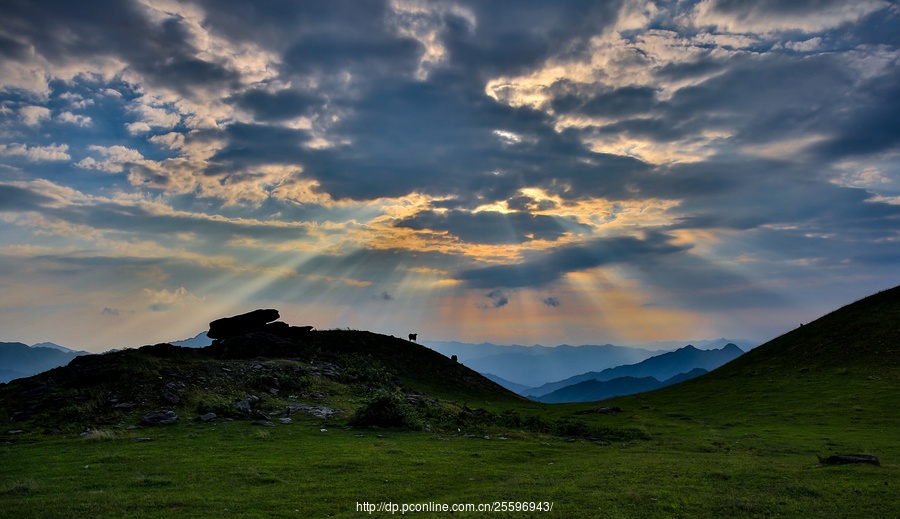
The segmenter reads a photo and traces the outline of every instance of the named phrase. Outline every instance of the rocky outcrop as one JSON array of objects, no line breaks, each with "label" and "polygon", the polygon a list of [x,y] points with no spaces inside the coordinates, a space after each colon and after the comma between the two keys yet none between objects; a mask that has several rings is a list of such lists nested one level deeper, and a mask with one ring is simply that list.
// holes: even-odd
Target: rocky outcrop
[{"label": "rocky outcrop", "polygon": [[261,330],[269,323],[277,320],[280,316],[278,310],[272,309],[258,309],[251,312],[235,316],[222,318],[212,321],[209,326],[208,337],[214,339],[226,339]]},{"label": "rocky outcrop", "polygon": [[210,323],[210,329],[206,336],[215,339],[211,345],[203,349],[205,353],[216,357],[230,359],[253,358],[260,356],[289,356],[294,353],[298,345],[308,338],[313,329],[313,326],[291,326],[284,322],[276,321],[280,314],[276,309],[259,309],[248,313],[216,320]]}]

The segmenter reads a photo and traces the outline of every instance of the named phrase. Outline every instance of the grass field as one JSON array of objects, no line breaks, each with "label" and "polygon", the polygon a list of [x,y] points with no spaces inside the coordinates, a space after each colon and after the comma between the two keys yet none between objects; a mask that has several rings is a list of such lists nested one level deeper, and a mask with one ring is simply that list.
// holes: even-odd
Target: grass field
[{"label": "grass field", "polygon": [[[293,415],[293,423],[264,426],[246,420],[202,422],[185,420],[175,425],[127,429],[127,423],[105,427],[84,438],[70,430],[44,435],[35,426],[17,435],[0,430],[0,517],[354,517],[399,515],[401,510],[366,512],[362,504],[511,505],[507,503],[539,503],[553,510],[406,514],[419,517],[683,517],[900,518],[900,343],[900,294],[896,289],[851,306],[791,332],[702,377],[658,391],[591,404],[538,404],[495,391],[477,392],[477,384],[454,385],[459,377],[468,377],[464,368],[438,366],[439,376],[429,376],[422,357],[403,370],[409,382],[442,399],[444,418],[462,410],[488,409],[492,420],[429,420],[427,413],[415,430],[348,428],[350,412],[327,422],[305,415]],[[344,385],[323,378],[305,382],[318,391],[332,385],[331,399],[343,406],[359,405],[360,380],[377,380],[380,372],[361,370]],[[821,466],[817,455],[863,453],[878,456],[880,464]],[[622,408],[619,414],[575,414],[601,405]],[[284,360],[284,369],[296,367]]]},{"label": "grass field", "polygon": [[[504,429],[474,430],[475,437],[463,437],[464,431],[403,432],[384,430],[346,430],[336,423],[323,432],[320,422],[311,418],[269,428],[238,421],[125,430],[107,429],[87,438],[20,436],[0,449],[0,509],[21,517],[356,517],[370,515],[357,509],[357,503],[487,503],[512,501],[552,503],[552,511],[491,513],[500,517],[894,517],[900,512],[898,424],[894,415],[875,424],[857,418],[867,411],[850,409],[844,424],[792,422],[784,417],[743,416],[737,411],[713,420],[689,404],[660,406],[651,396],[618,400],[624,411],[616,416],[598,415],[588,418],[601,425],[642,427],[650,433],[650,439],[606,443]],[[878,454],[882,465],[819,466],[815,455],[837,452],[862,452]],[[551,406],[547,413],[561,416],[586,406]],[[456,513],[458,517],[487,515],[483,513]],[[448,515],[417,513],[423,517]]]}]

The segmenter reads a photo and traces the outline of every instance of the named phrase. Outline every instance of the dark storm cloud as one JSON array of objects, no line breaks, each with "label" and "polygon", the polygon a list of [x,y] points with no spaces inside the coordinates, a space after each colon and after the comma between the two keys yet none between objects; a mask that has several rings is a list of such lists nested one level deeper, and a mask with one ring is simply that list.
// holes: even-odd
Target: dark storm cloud
[{"label": "dark storm cloud", "polygon": [[486,297],[493,302],[489,305],[480,305],[480,307],[484,309],[491,308],[501,308],[505,306],[509,303],[509,295],[506,291],[502,290],[493,290],[486,294]]},{"label": "dark storm cloud", "polygon": [[154,235],[172,236],[181,233],[193,233],[200,240],[220,243],[236,237],[251,237],[257,239],[278,241],[300,239],[307,235],[305,228],[294,226],[275,226],[265,223],[248,223],[209,218],[189,213],[159,214],[140,206],[104,201],[87,204],[61,204],[57,201],[33,190],[0,183],[0,211],[20,212],[39,211],[45,215],[71,224],[82,225],[101,230],[134,233],[148,232]]},{"label": "dark storm cloud", "polygon": [[561,302],[558,298],[554,297],[548,297],[542,300],[542,302],[547,306],[552,307],[557,307],[561,306]]},{"label": "dark storm cloud", "polygon": [[477,78],[485,78],[491,75],[517,74],[541,63],[550,56],[571,54],[583,50],[588,38],[600,33],[616,21],[621,1],[597,2],[586,0],[568,0],[549,3],[541,0],[528,0],[511,2],[489,2],[471,1],[462,3],[475,14],[477,22],[474,28],[463,18],[445,17],[445,28],[441,38],[449,53],[449,68],[460,74],[465,72]]},{"label": "dark storm cloud", "polygon": [[753,13],[764,13],[768,15],[806,15],[812,11],[821,10],[830,7],[843,7],[847,5],[846,0],[793,0],[789,2],[778,0],[757,0],[750,2],[743,0],[712,0],[710,3],[712,10],[738,16],[736,17],[747,16]]},{"label": "dark storm cloud", "polygon": [[[710,131],[720,131],[732,134],[730,141],[733,145],[767,142],[819,132],[840,131],[841,112],[846,109],[848,99],[853,97],[853,76],[838,56],[827,55],[802,57],[770,53],[763,55],[734,55],[725,60],[712,56],[689,66],[706,70],[719,69],[719,74],[698,84],[679,89],[669,100],[657,101],[654,90],[647,87],[627,87],[615,90],[590,85],[558,86],[552,104],[556,110],[617,118],[614,122],[586,130],[587,134],[635,137],[662,143],[689,140]],[[671,76],[673,71],[662,69],[661,76]]]},{"label": "dark storm cloud", "polygon": [[319,254],[302,263],[296,270],[299,275],[326,276],[356,280],[382,286],[401,281],[408,275],[411,269],[419,268],[436,269],[449,269],[460,264],[467,264],[468,260],[462,257],[434,252],[420,252],[397,248],[393,249],[370,249],[362,248],[342,255],[328,254]]},{"label": "dark storm cloud", "polygon": [[558,205],[555,201],[547,199],[543,200],[535,200],[535,199],[525,195],[518,195],[507,200],[507,207],[512,210],[519,211],[549,211],[558,208]]},{"label": "dark storm cloud", "polygon": [[841,114],[836,114],[835,137],[817,145],[817,151],[826,157],[840,157],[866,155],[900,149],[900,72],[895,68],[885,74],[872,78],[859,88],[856,103],[850,105],[850,111],[845,106]]},{"label": "dark storm cloud", "polygon": [[606,265],[621,264],[637,265],[656,257],[672,255],[686,250],[690,247],[671,244],[671,238],[663,234],[652,234],[645,239],[629,237],[595,238],[585,243],[561,246],[546,252],[534,253],[518,264],[502,265],[495,265],[470,269],[459,272],[458,277],[466,286],[474,288],[484,288],[505,287],[510,288],[533,287],[541,287],[557,281],[567,273],[586,270]]},{"label": "dark storm cloud", "polygon": [[315,97],[293,90],[283,90],[276,92],[270,92],[263,90],[255,89],[240,94],[233,99],[236,105],[251,112],[257,121],[281,121],[291,119],[310,112],[313,107],[319,102]]},{"label": "dark storm cloud", "polygon": [[682,126],[688,121],[697,121],[695,128],[733,130],[737,142],[770,142],[776,138],[794,135],[801,131],[822,131],[834,125],[835,110],[851,88],[853,78],[836,57],[828,55],[804,58],[770,54],[758,57],[737,57],[732,59],[724,72],[698,85],[680,89],[665,106],[664,118]]},{"label": "dark storm cloud", "polygon": [[53,202],[52,198],[46,196],[27,189],[11,185],[0,184],[0,211],[7,212],[12,212],[35,211],[39,210],[44,206]]},{"label": "dark storm cloud", "polygon": [[475,213],[455,210],[440,212],[425,210],[396,223],[397,227],[448,233],[468,243],[503,244],[516,244],[534,240],[547,240],[554,241],[575,229],[580,229],[584,232],[589,232],[589,227],[554,216],[536,215],[520,212],[504,213],[485,211]]},{"label": "dark storm cloud", "polygon": [[[151,84],[168,88],[183,95],[193,96],[196,87],[225,86],[237,80],[239,75],[221,64],[196,57],[198,52],[182,19],[173,17],[156,24],[152,23],[137,2],[110,0],[75,3],[62,0],[50,0],[38,2],[6,2],[2,9],[5,27],[13,29],[15,41],[27,41],[38,53],[52,63],[65,64],[71,60],[94,59],[100,55],[119,58],[144,76]],[[20,56],[20,59],[31,59],[30,55]]]},{"label": "dark storm cloud", "polygon": [[613,117],[619,117],[632,116],[649,112],[654,109],[657,104],[655,88],[640,86],[630,86],[598,92],[591,88],[588,93],[579,95],[577,88],[563,85],[554,85],[556,93],[551,103],[551,107],[558,113],[576,113],[582,115]]},{"label": "dark storm cloud", "polygon": [[[326,130],[330,139],[350,143],[327,149],[296,150],[295,143],[268,138],[264,125],[255,125],[244,140],[233,142],[213,159],[221,164],[210,172],[290,160],[303,165],[305,174],[319,181],[320,189],[338,199],[349,198],[361,200],[400,196],[416,191],[436,195],[451,194],[465,199],[504,200],[526,185],[568,189],[568,196],[591,196],[590,187],[580,182],[604,170],[630,171],[641,165],[632,159],[599,156],[588,152],[576,134],[559,134],[548,115],[525,108],[513,108],[496,102],[485,94],[483,81],[488,75],[538,66],[548,56],[574,52],[578,38],[593,35],[616,20],[617,2],[534,2],[461,4],[475,14],[476,25],[448,13],[439,20],[438,38],[448,54],[425,82],[412,78],[424,50],[419,42],[398,34],[394,24],[404,21],[383,3],[322,3],[274,7],[240,5],[233,11],[210,5],[210,25],[230,33],[252,20],[249,31],[259,28],[282,35],[283,73],[287,76],[314,77],[328,86],[315,94],[283,91],[276,95],[250,91],[234,100],[257,115],[258,121],[276,121],[296,114],[337,112],[341,117]],[[494,131],[512,131],[525,137],[518,145],[501,140]],[[341,86],[333,81],[337,72],[349,73],[349,83]]]},{"label": "dark storm cloud", "polygon": [[210,132],[227,140],[227,144],[218,150],[209,160],[209,165],[204,172],[208,175],[234,175],[257,166],[275,164],[296,164],[308,153],[303,146],[311,139],[307,131],[266,124],[250,123],[233,123],[220,132]]},{"label": "dark storm cloud", "polygon": [[[633,158],[591,152],[586,148],[577,132],[557,132],[546,114],[526,108],[514,108],[500,104],[482,93],[474,96],[449,84],[429,82],[404,82],[384,85],[356,104],[354,112],[332,128],[335,135],[346,139],[353,144],[322,150],[309,150],[301,161],[306,167],[304,173],[318,180],[322,190],[337,198],[369,199],[403,195],[416,191],[438,196],[450,194],[469,201],[475,206],[488,202],[510,199],[523,187],[540,187],[567,198],[586,198],[615,191],[623,191],[624,180],[629,174],[649,169],[645,163]],[[520,140],[506,139],[496,132],[513,132]]]}]

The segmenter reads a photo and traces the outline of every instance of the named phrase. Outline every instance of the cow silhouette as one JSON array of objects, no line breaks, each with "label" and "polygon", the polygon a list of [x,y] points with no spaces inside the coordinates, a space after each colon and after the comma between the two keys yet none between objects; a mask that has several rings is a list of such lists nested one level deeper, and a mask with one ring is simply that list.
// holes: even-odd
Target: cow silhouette
[{"label": "cow silhouette", "polygon": [[416,341],[417,339],[417,333],[410,333],[408,336],[409,340],[412,341]]}]

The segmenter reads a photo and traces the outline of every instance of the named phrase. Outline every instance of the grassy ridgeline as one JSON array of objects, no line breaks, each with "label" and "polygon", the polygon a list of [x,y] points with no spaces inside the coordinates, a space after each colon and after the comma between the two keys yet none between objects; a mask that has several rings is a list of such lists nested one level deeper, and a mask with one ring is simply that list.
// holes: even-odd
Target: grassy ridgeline
[{"label": "grassy ridgeline", "polygon": [[[176,425],[128,430],[114,422],[83,438],[69,431],[45,436],[36,430],[5,436],[0,449],[0,510],[15,510],[16,517],[220,517],[362,517],[356,503],[488,503],[496,501],[553,502],[553,512],[452,514],[456,517],[891,517],[900,515],[900,409],[896,400],[900,392],[900,291],[893,289],[862,300],[773,340],[708,375],[655,392],[593,404],[550,405],[524,401],[485,384],[471,373],[420,350],[409,353],[385,341],[381,354],[353,332],[339,332],[341,341],[323,340],[315,356],[336,362],[354,355],[369,355],[398,372],[383,374],[357,366],[356,378],[336,379],[309,377],[293,390],[329,394],[329,405],[351,409],[366,405],[363,380],[389,382],[427,396],[458,420],[430,422],[428,413],[417,414],[422,430],[344,428],[351,414],[329,421],[294,414],[290,425],[261,426],[247,419],[206,423],[184,420]],[[863,453],[878,455],[882,465],[819,466],[816,454]],[[621,407],[619,414],[574,414],[601,406]],[[140,366],[149,372],[162,368],[148,361]],[[310,359],[277,362],[307,366]],[[190,362],[182,358],[179,370],[189,371]],[[222,405],[241,395],[239,387]],[[415,514],[446,517],[451,514]]]}]

